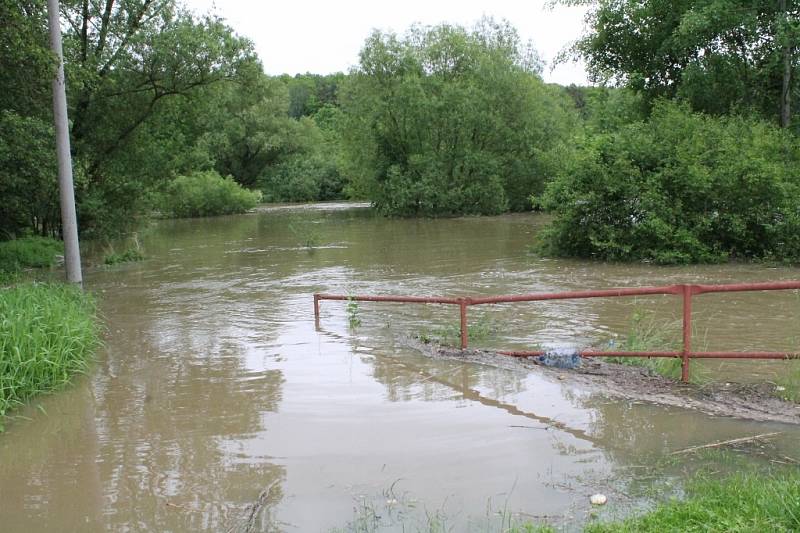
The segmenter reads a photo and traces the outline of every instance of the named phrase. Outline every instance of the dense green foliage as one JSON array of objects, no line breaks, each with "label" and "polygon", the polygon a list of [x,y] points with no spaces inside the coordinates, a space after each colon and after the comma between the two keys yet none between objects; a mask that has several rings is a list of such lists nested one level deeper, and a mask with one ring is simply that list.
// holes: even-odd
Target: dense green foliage
[{"label": "dense green foliage", "polygon": [[[587,19],[588,31],[575,47],[575,52],[586,60],[589,69],[596,80],[613,80],[641,92],[651,99],[662,97],[686,99],[695,110],[716,114],[726,114],[737,111],[756,111],[778,123],[783,106],[782,95],[790,105],[800,103],[800,86],[797,82],[800,60],[796,43],[800,42],[800,2],[793,0],[758,2],[747,0],[602,0],[592,3]],[[563,0],[566,4],[589,3],[582,0]]]},{"label": "dense green foliage", "polygon": [[792,136],[760,121],[738,117],[718,119],[691,113],[684,106],[663,102],[656,106],[649,121],[637,121],[610,133],[587,136],[540,201],[557,216],[544,236],[546,250],[554,254],[611,260],[648,260],[660,263],[708,262],[743,257],[780,260],[800,258],[800,176],[797,171],[800,160],[800,146]]},{"label": "dense green foliage", "polygon": [[0,288],[0,417],[7,415],[10,410],[26,402],[35,395],[53,390],[67,383],[74,374],[85,372],[99,343],[99,331],[96,318],[95,304],[90,295],[73,286],[54,284],[23,283],[8,287]]},{"label": "dense green foliage", "polygon": [[726,479],[699,479],[688,486],[686,498],[662,504],[651,512],[619,522],[602,524],[591,524],[584,529],[588,533],[660,533],[670,531],[692,533],[715,531],[720,532],[792,532],[800,530],[800,475],[796,472],[789,474],[778,474],[768,477],[756,475],[736,475]]},{"label": "dense green foliage", "polygon": [[[265,75],[249,41],[237,35],[218,17],[194,15],[176,0],[89,1],[62,1],[62,24],[79,226],[84,236],[112,236],[134,227],[154,206],[152,200],[178,176],[210,170],[229,175],[247,188],[262,188],[269,199],[280,200],[340,196],[343,186],[335,165],[338,157],[327,158],[331,148],[312,116],[323,105],[335,105],[337,77],[317,77],[315,94],[302,99],[298,88],[302,80],[271,79]],[[5,199],[0,209],[0,240],[28,233],[59,236],[60,228],[53,140],[50,85],[54,62],[48,48],[45,0],[0,0],[3,33],[0,37],[0,195]]]},{"label": "dense green foliage", "polygon": [[543,84],[537,73],[540,66],[536,53],[522,44],[514,28],[483,19],[472,31],[458,26],[412,27],[405,36],[374,32],[360,53],[360,64],[342,88],[341,103],[345,118],[342,134],[344,164],[353,193],[370,199],[381,213],[399,215],[492,214],[529,207],[529,193],[540,191],[555,165],[555,151],[568,136],[573,121],[563,94]]},{"label": "dense green foliage", "polygon": [[[409,216],[489,214],[543,207],[556,215],[543,241],[549,253],[605,259],[678,263],[743,258],[794,260],[800,258],[798,239],[798,140],[772,125],[787,125],[798,98],[798,1],[786,0],[758,5],[737,0],[600,0],[588,10],[588,32],[572,50],[586,61],[595,79],[616,82],[627,89],[552,86],[542,83],[537,53],[506,23],[484,18],[471,29],[453,25],[415,26],[402,35],[375,31],[365,42],[356,67],[348,74],[266,76],[249,40],[237,35],[219,17],[193,14],[177,0],[90,0],[62,2],[62,23],[79,223],[83,236],[111,237],[128,231],[155,209],[172,216],[196,216],[248,210],[256,196],[233,186],[260,191],[265,201],[307,201],[349,198],[369,199],[382,214]],[[0,198],[0,241],[27,235],[60,236],[60,224],[53,143],[50,85],[54,62],[48,48],[45,0],[0,0]]]},{"label": "dense green foliage", "polygon": [[179,177],[173,180],[163,196],[162,209],[165,215],[178,218],[212,216],[239,213],[243,213],[255,207],[262,197],[258,191],[250,191],[242,187],[229,176],[224,178],[214,171],[205,171]]},{"label": "dense green foliage", "polygon": [[9,272],[15,272],[22,269],[31,268],[51,267],[56,263],[56,256],[63,254],[63,242],[51,238],[41,237],[25,237],[0,243],[0,271]]}]

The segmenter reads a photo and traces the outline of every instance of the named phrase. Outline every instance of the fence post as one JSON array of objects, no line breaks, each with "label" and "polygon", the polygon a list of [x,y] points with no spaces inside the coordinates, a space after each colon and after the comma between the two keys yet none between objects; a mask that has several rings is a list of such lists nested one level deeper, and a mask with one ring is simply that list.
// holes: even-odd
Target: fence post
[{"label": "fence post", "polygon": [[316,293],[314,295],[314,307],[315,323],[317,327],[319,327],[320,315],[320,295]]},{"label": "fence post", "polygon": [[466,349],[468,345],[468,337],[467,314],[467,301],[463,298],[459,298],[460,312],[460,322],[461,344],[461,350]]},{"label": "fence post", "polygon": [[681,378],[683,382],[689,382],[689,367],[690,361],[692,328],[691,322],[692,306],[692,287],[689,285],[682,285],[683,303],[683,335],[682,366]]}]

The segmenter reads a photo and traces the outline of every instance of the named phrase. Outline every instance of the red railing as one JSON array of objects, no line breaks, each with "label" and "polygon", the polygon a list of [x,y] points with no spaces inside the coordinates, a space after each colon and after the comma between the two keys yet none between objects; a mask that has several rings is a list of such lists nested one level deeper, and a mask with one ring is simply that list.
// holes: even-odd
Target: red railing
[{"label": "red railing", "polygon": [[[319,324],[321,300],[405,303],[427,303],[457,305],[460,307],[460,326],[461,348],[466,350],[468,343],[467,307],[475,305],[556,300],[653,295],[674,295],[682,297],[683,309],[683,342],[681,351],[603,351],[587,349],[579,352],[582,357],[667,357],[682,358],[682,381],[689,381],[689,361],[694,358],[721,359],[800,359],[800,353],[793,352],[745,351],[692,351],[692,298],[696,295],[712,293],[800,289],[800,281],[772,282],[713,285],[695,284],[686,284],[651,287],[605,289],[552,293],[541,293],[484,297],[461,297],[371,296],[323,294],[314,294],[314,304],[315,320]],[[499,351],[505,355],[523,357],[542,355],[544,351]]]}]

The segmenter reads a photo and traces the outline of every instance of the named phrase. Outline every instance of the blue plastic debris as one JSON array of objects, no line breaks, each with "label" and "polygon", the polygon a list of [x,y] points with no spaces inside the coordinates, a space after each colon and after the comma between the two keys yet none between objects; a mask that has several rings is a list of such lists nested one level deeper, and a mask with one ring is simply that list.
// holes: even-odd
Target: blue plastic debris
[{"label": "blue plastic debris", "polygon": [[579,353],[576,349],[570,348],[556,348],[548,350],[545,354],[535,357],[534,360],[540,364],[551,367],[560,368],[571,369],[579,367],[581,363],[581,358]]}]

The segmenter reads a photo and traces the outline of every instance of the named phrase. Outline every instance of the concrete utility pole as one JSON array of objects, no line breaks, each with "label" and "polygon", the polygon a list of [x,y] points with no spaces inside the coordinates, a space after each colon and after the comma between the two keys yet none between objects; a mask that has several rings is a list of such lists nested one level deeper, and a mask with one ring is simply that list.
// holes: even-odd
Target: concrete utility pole
[{"label": "concrete utility pole", "polygon": [[47,5],[51,48],[58,60],[56,74],[52,83],[57,156],[61,214],[62,220],[62,232],[65,248],[65,258],[66,276],[68,282],[82,284],[82,277],[76,212],[70,146],[62,46],[62,40],[60,26],[60,9],[58,0],[49,0]]},{"label": "concrete utility pole", "polygon": [[[783,34],[784,43],[782,49],[783,72],[782,81],[782,86],[780,100],[780,124],[782,128],[789,128],[791,120],[791,96],[792,54],[792,44],[789,38]],[[780,14],[782,18],[784,32],[790,31],[788,18],[789,14],[787,8],[787,0],[780,0],[779,4]]]}]

